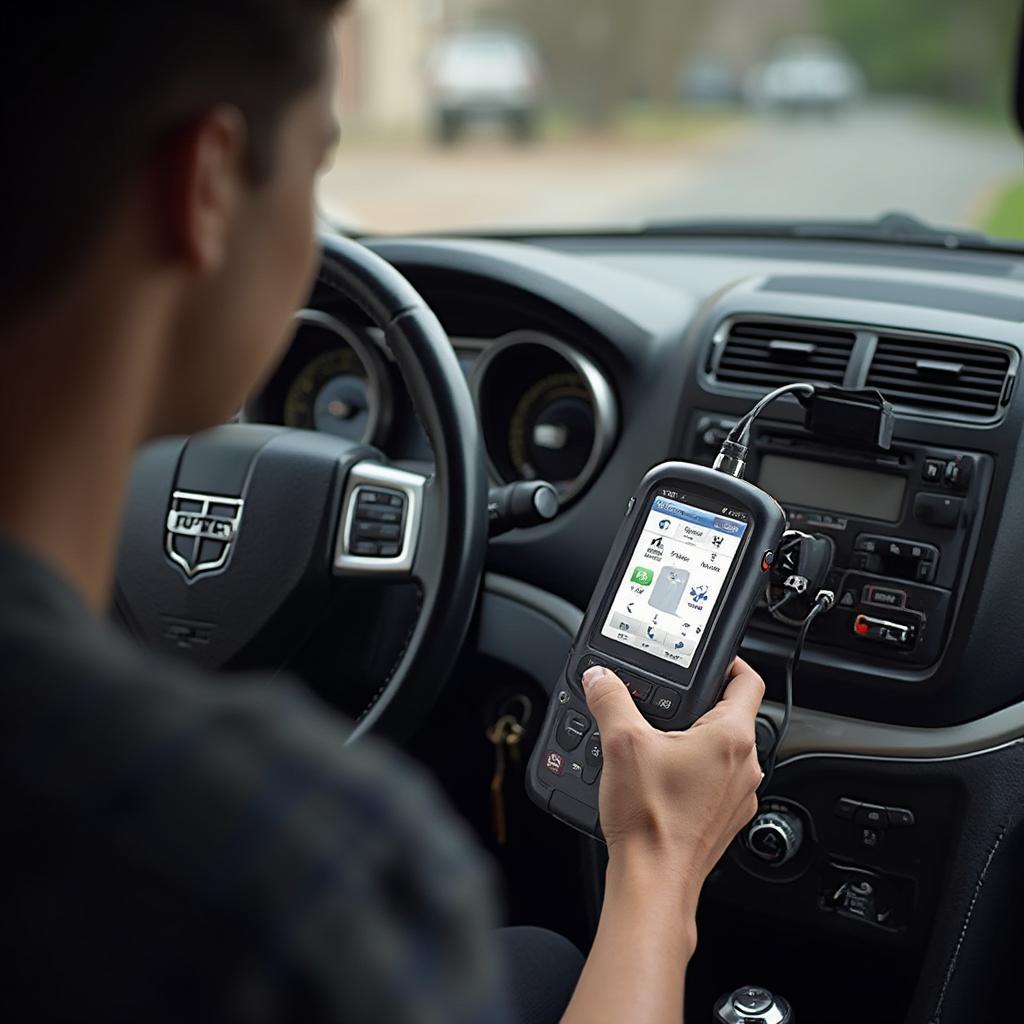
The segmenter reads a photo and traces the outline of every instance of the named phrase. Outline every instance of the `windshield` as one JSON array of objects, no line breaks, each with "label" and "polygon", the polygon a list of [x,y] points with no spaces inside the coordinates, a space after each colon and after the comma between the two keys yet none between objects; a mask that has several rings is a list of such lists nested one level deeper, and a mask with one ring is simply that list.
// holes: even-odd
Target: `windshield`
[{"label": "windshield", "polygon": [[930,224],[1024,240],[1024,179],[1022,143],[1008,113],[1021,0],[358,0],[338,25],[343,142],[319,189],[322,213],[345,227],[384,232],[664,228],[696,219],[748,221],[873,220],[894,211]]}]

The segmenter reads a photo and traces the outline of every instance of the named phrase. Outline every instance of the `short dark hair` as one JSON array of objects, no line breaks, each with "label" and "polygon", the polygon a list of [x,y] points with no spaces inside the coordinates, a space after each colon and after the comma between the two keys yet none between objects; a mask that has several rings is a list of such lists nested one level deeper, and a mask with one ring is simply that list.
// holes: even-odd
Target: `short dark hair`
[{"label": "short dark hair", "polygon": [[247,118],[250,167],[257,180],[271,169],[277,120],[288,102],[315,83],[324,70],[326,34],[332,17],[347,0],[13,0],[19,16],[5,27],[0,48],[0,240],[5,252],[0,277],[0,324],[65,279],[96,238],[121,192],[176,128],[217,103],[237,104]]}]

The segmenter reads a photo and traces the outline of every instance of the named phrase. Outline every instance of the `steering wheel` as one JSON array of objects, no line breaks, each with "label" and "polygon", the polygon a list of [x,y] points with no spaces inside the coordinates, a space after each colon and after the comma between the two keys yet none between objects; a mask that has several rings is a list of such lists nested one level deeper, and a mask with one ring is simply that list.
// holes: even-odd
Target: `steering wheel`
[{"label": "steering wheel", "polygon": [[322,618],[364,598],[368,581],[413,581],[418,593],[418,615],[388,658],[390,667],[363,705],[350,739],[376,728],[398,736],[409,735],[438,695],[462,647],[479,590],[487,544],[487,476],[473,402],[450,343],[439,321],[408,281],[386,261],[352,239],[323,236],[319,284],[356,303],[383,332],[435,455],[434,473],[422,475],[392,466],[380,451],[338,437],[270,425],[228,424],[189,438],[169,438],[152,443],[139,454],[130,483],[119,558],[114,614],[149,646],[184,656],[208,668],[277,668],[289,662],[314,621],[329,631]]}]

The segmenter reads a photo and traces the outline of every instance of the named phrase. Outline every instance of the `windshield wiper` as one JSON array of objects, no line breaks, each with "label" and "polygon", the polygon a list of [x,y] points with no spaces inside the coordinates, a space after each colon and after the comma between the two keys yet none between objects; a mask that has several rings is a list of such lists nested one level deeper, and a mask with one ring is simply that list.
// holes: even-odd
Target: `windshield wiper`
[{"label": "windshield wiper", "polygon": [[689,237],[797,238],[815,240],[866,241],[916,245],[947,249],[987,250],[1021,252],[1022,244],[992,238],[982,232],[933,226],[907,213],[889,212],[873,220],[830,221],[826,220],[795,221],[691,220],[647,222],[640,230],[640,234]]}]

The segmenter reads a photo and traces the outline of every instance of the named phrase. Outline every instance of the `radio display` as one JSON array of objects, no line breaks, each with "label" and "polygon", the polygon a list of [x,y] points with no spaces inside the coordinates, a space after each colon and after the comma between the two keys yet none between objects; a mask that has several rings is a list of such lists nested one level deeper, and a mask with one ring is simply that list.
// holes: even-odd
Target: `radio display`
[{"label": "radio display", "polygon": [[877,519],[889,522],[899,522],[906,489],[905,477],[851,467],[770,454],[764,454],[761,459],[758,486],[773,496],[779,503],[852,516]]}]

